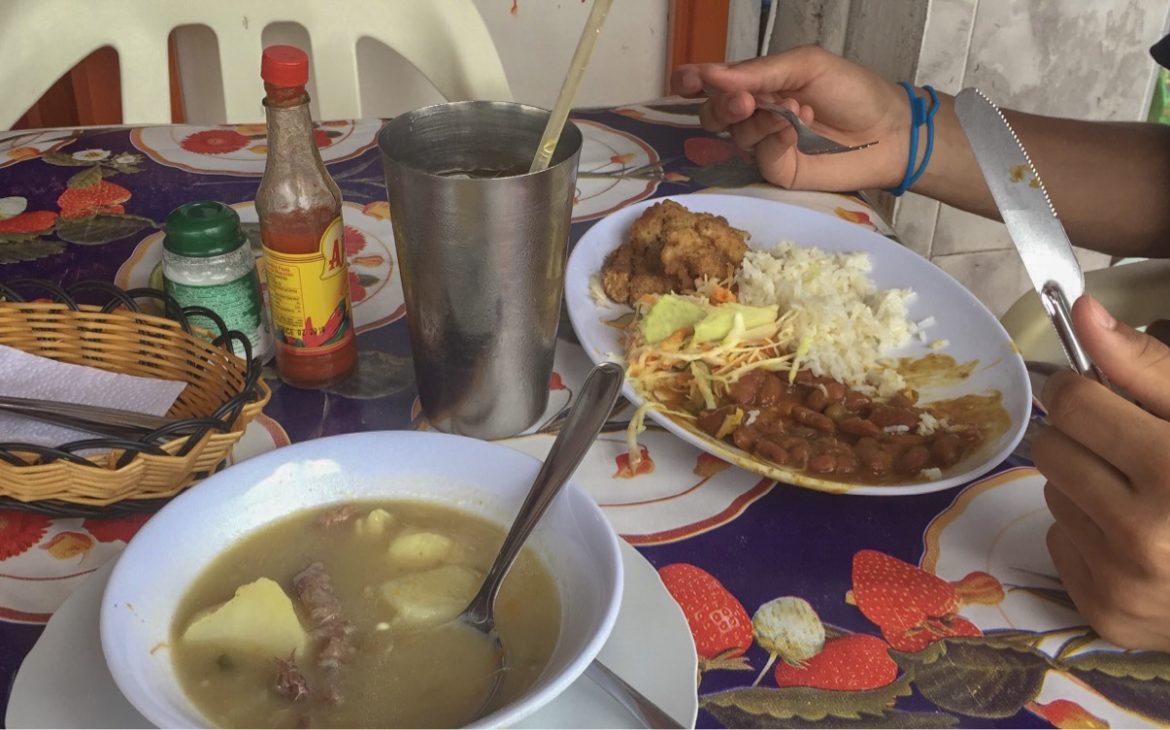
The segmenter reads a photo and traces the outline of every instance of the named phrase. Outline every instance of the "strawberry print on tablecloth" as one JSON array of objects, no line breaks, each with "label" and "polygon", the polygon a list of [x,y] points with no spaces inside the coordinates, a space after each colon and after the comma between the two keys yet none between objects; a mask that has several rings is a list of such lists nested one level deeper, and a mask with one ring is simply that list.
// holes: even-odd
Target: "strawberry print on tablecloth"
[{"label": "strawberry print on tablecloth", "polygon": [[97,245],[111,242],[158,224],[149,218],[126,210],[133,193],[126,187],[107,178],[141,172],[142,156],[134,153],[113,153],[106,149],[90,148],[68,154],[52,149],[40,155],[43,162],[56,167],[79,168],[67,180],[55,201],[59,210],[27,210],[28,200],[22,196],[0,197],[0,264],[37,260],[62,253],[68,244]]},{"label": "strawberry print on tablecloth", "polygon": [[775,668],[774,679],[778,687],[806,687],[845,691],[869,690],[885,686],[893,682],[898,674],[898,665],[889,657],[889,645],[881,639],[867,634],[848,634],[825,641],[822,649],[808,660],[798,664],[783,663]]},{"label": "strawberry print on tablecloth", "polygon": [[[686,615],[700,659],[700,676],[730,670],[751,671],[734,687],[700,694],[701,707],[725,727],[946,727],[1016,717],[1022,710],[1058,727],[1108,727],[1122,717],[1125,726],[1165,725],[1170,719],[1170,656],[1151,652],[1081,651],[1087,643],[1074,637],[1052,653],[1038,648],[1046,632],[979,628],[961,612],[998,605],[1008,593],[993,575],[975,570],[952,582],[878,550],[861,549],[853,557],[852,589],[839,599],[856,607],[866,629],[857,631],[822,623],[813,604],[799,596],[781,596],[761,604],[748,620],[747,608],[715,575],[693,564],[673,563],[659,568],[661,579]],[[1099,694],[1099,702],[1080,693],[1054,698],[1040,693],[1070,677]],[[754,665],[754,645],[768,654],[762,665]],[[1115,704],[1113,713],[1102,712],[1101,705]]]},{"label": "strawberry print on tablecloth", "polygon": [[[911,652],[920,651],[938,639],[950,636],[981,636],[981,631],[968,620],[958,615],[960,592],[955,586],[910,564],[874,550],[862,550],[855,555],[853,561],[853,589],[851,598],[865,616],[880,628],[885,639],[897,650]],[[996,589],[990,592],[1002,599],[1003,591],[996,581]],[[971,578],[980,581],[992,577],[981,574]]]},{"label": "strawberry print on tablecloth", "polygon": [[[1152,653],[1076,653],[1077,646],[1068,646],[1067,656],[1046,654],[1037,649],[1043,633],[1000,629],[982,630],[961,612],[982,606],[993,607],[1005,598],[1006,590],[994,576],[980,570],[951,582],[879,550],[861,549],[853,555],[852,589],[837,600],[857,607],[860,631],[822,623],[814,604],[800,596],[780,596],[763,603],[752,613],[712,572],[691,563],[670,563],[659,568],[660,577],[687,617],[699,658],[700,681],[714,672],[743,671],[743,680],[729,689],[699,693],[702,708],[725,727],[944,727],[1016,717],[1023,710],[1058,727],[1110,727],[1097,706],[1079,697],[1040,698],[1049,674],[1077,677],[1140,720],[1166,723],[1166,705],[1157,705],[1156,697],[1170,698],[1170,658]],[[759,664],[754,646],[768,655]]]},{"label": "strawberry print on tablecloth", "polygon": [[[910,694],[910,677],[894,659],[886,642],[873,635],[851,632],[823,624],[812,605],[799,596],[780,596],[761,605],[750,618],[743,604],[710,572],[694,564],[676,563],[659,568],[660,577],[685,614],[696,645],[701,680],[708,673],[729,671],[744,672],[743,686],[704,694],[700,687],[700,705],[725,727],[866,727],[899,726],[922,723],[942,726],[953,724],[949,716],[935,712],[918,712],[894,708],[897,699]],[[762,666],[753,666],[746,652],[757,644],[770,655]]]},{"label": "strawberry print on tablecloth", "polygon": [[749,669],[742,656],[752,644],[752,623],[743,606],[716,578],[697,566],[679,563],[665,566],[659,569],[659,575],[667,590],[683,610],[695,642],[700,672],[711,669]]},{"label": "strawberry print on tablecloth", "polygon": [[68,518],[54,519],[32,512],[0,509],[0,620],[37,624],[45,623],[64,600],[87,576],[119,553],[151,515],[146,513],[109,518]]},{"label": "strawberry print on tablecloth", "polygon": [[19,555],[34,546],[43,538],[51,523],[48,517],[34,513],[12,510],[0,510],[0,561]]}]

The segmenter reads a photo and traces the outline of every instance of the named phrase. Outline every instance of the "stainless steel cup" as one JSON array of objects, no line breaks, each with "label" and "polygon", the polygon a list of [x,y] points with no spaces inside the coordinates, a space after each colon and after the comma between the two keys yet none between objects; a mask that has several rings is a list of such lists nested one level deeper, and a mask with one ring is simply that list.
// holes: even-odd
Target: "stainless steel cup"
[{"label": "stainless steel cup", "polygon": [[440,430],[481,438],[498,438],[517,434],[535,423],[547,406],[563,286],[563,277],[582,134],[571,122],[566,125],[548,170],[531,174],[527,173],[548,117],[548,111],[512,103],[472,101],[434,105],[395,118],[380,131],[378,141],[383,163],[421,405],[432,425]]}]

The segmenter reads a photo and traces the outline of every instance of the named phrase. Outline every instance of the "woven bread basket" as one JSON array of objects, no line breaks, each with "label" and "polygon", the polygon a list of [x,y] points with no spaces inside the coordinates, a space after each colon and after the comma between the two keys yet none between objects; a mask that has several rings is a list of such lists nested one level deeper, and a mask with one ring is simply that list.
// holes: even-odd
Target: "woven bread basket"
[{"label": "woven bread basket", "polygon": [[[181,309],[165,293],[147,289],[124,291],[104,282],[82,282],[65,289],[44,281],[18,280],[0,284],[0,344],[62,362],[133,375],[179,381],[188,383],[166,416],[184,421],[134,440],[97,438],[49,448],[22,443],[0,443],[0,506],[61,515],[86,515],[151,509],[222,467],[246,428],[267,403],[272,393],[259,376],[260,362],[232,354],[231,342],[241,342],[250,354],[245,336],[227,331],[219,317],[202,308]],[[208,342],[213,333],[191,327],[187,318],[196,315],[214,321],[221,334]],[[143,313],[139,300],[161,303],[168,316]],[[36,289],[51,296],[28,301],[21,294]],[[80,296],[92,298],[109,300],[104,306],[78,303]]]}]

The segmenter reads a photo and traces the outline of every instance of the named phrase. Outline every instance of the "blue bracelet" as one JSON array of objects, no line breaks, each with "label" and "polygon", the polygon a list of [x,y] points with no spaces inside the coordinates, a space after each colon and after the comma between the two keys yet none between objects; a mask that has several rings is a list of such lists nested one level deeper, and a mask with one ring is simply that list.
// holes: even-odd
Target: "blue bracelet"
[{"label": "blue bracelet", "polygon": [[[898,84],[906,91],[910,104],[911,115],[910,140],[907,167],[902,181],[898,186],[886,191],[899,197],[909,190],[924,172],[932,154],[934,138],[934,118],[939,106],[938,94],[930,84],[923,87],[930,96],[931,105],[928,111],[924,100],[916,95],[912,86],[904,81]],[[916,160],[919,136],[918,128],[925,124],[927,134],[926,147],[921,161],[916,170],[914,164]]]}]

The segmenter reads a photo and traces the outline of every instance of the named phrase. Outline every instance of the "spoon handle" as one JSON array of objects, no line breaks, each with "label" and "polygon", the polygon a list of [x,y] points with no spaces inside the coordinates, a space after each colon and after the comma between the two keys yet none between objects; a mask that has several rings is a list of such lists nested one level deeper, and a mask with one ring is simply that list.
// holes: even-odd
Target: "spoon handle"
[{"label": "spoon handle", "polygon": [[584,674],[620,703],[648,728],[652,730],[686,728],[639,691],[631,686],[598,660],[594,660],[586,669]]},{"label": "spoon handle", "polygon": [[503,579],[535,526],[580,463],[608,418],[620,392],[624,377],[624,370],[614,363],[603,363],[593,369],[587,378],[507,535],[496,559],[489,571],[479,592],[469,605],[468,612],[481,620],[491,614],[490,610]]}]

